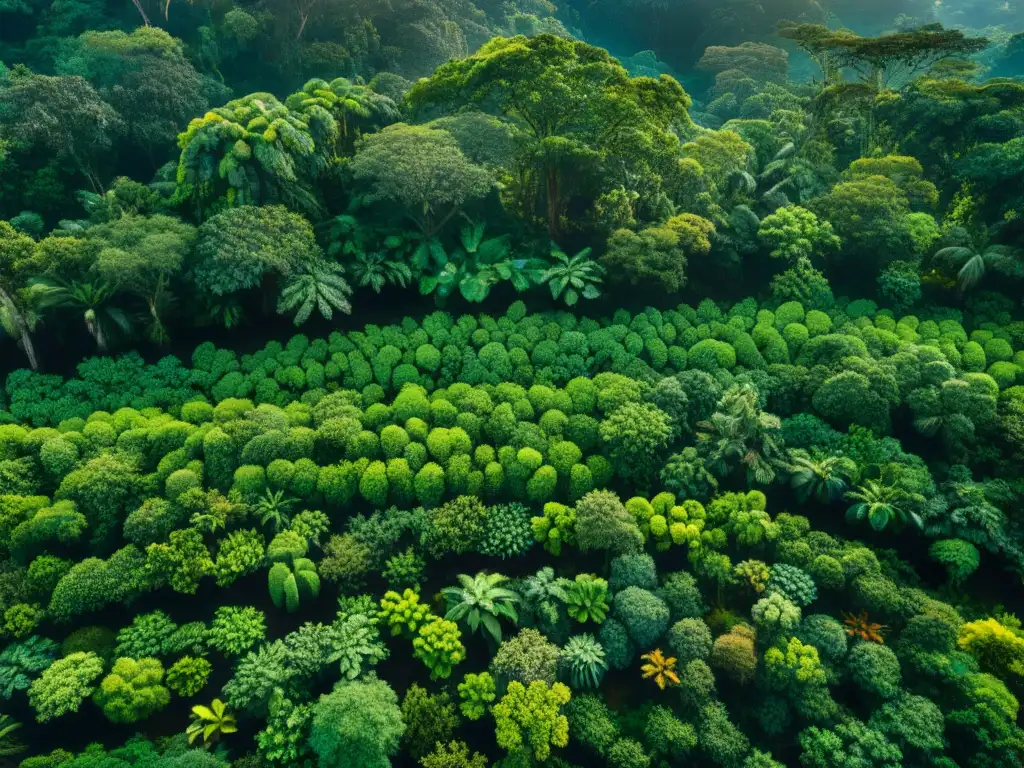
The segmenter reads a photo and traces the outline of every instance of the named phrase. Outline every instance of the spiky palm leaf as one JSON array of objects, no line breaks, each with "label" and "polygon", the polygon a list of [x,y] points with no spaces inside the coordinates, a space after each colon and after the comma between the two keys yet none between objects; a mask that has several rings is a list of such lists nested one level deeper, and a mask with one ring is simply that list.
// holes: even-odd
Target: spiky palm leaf
[{"label": "spiky palm leaf", "polygon": [[855,462],[845,456],[830,456],[823,459],[814,459],[804,454],[794,453],[789,470],[791,474],[791,485],[802,502],[813,496],[822,503],[828,503],[841,497],[851,479],[855,477],[857,470]]},{"label": "spiky palm leaf", "polygon": [[255,506],[255,511],[264,526],[270,524],[276,533],[287,527],[290,521],[289,511],[295,503],[295,499],[285,498],[283,490],[272,491],[268,489],[263,497],[258,500]]},{"label": "spiky palm leaf", "polygon": [[298,326],[305,322],[316,308],[325,319],[330,320],[336,310],[350,315],[352,307],[347,297],[352,294],[352,289],[342,275],[344,271],[340,265],[328,262],[312,264],[306,272],[294,275],[287,283],[282,291],[278,301],[277,312],[281,314],[295,310],[294,324]]},{"label": "spiky palm leaf", "polygon": [[0,757],[12,757],[25,751],[26,746],[22,743],[13,735],[15,731],[21,728],[21,723],[14,720],[7,715],[0,715]]},{"label": "spiky palm leaf", "polygon": [[544,567],[535,574],[528,577],[522,581],[521,592],[524,599],[528,605],[554,599],[563,602],[567,601],[568,589],[574,583],[567,579],[556,577],[552,567]]},{"label": "spiky palm leaf", "polygon": [[12,295],[0,288],[0,331],[12,337],[28,358],[31,370],[38,370],[39,364],[31,334],[39,323],[41,318],[32,305],[20,305],[15,297],[25,295],[25,292]]},{"label": "spiky palm leaf", "polygon": [[354,83],[346,78],[340,77],[331,81],[328,87],[333,97],[333,101],[328,108],[339,122],[343,139],[349,139],[352,132],[357,132],[363,128],[380,127],[396,121],[401,118],[401,109],[391,98],[377,92],[368,86]]},{"label": "spiky palm leaf", "polygon": [[568,667],[572,686],[578,689],[589,688],[598,688],[603,677],[608,668],[605,658],[605,651],[598,641],[590,634],[582,634],[571,637],[563,648],[560,655],[562,663]]},{"label": "spiky palm leaf", "polygon": [[192,515],[189,522],[191,526],[201,531],[213,534],[219,529],[223,529],[226,527],[227,519],[226,511],[220,507],[216,507],[207,512],[197,512]]},{"label": "spiky palm leaf", "polygon": [[65,282],[44,278],[30,280],[29,295],[40,311],[66,311],[80,313],[88,331],[95,341],[99,352],[104,353],[108,350],[111,337],[119,331],[128,336],[132,329],[132,320],[127,312],[115,304],[119,286],[106,281],[80,283],[76,281]]},{"label": "spiky palm leaf", "polygon": [[380,292],[386,284],[395,284],[405,288],[412,279],[412,272],[409,266],[402,261],[388,259],[383,253],[358,253],[350,268],[356,283],[359,287],[371,287],[376,293]]},{"label": "spiky palm leaf", "polygon": [[953,412],[942,408],[939,412],[914,419],[913,423],[916,429],[928,437],[940,437],[948,453],[952,456],[960,456],[974,443],[976,430],[974,422],[966,414]]},{"label": "spiky palm leaf", "polygon": [[680,682],[678,675],[675,670],[677,659],[673,657],[665,657],[660,649],[656,649],[640,657],[648,663],[641,666],[643,680],[653,678],[659,689],[664,690],[666,686],[675,685]]},{"label": "spiky palm leaf", "polygon": [[514,605],[519,601],[519,597],[514,591],[500,586],[508,581],[507,577],[497,573],[489,574],[481,572],[472,577],[465,574],[458,575],[460,586],[444,588],[441,593],[449,604],[445,619],[456,622],[464,621],[472,632],[476,632],[481,626],[499,644],[502,636],[499,618],[508,618],[514,623],[518,621],[518,614]]},{"label": "spiky palm leaf", "polygon": [[989,245],[981,250],[966,246],[950,246],[941,249],[934,254],[933,259],[945,268],[957,270],[957,284],[961,291],[967,291],[978,285],[991,269],[1016,278],[1021,270],[1021,250],[1004,245]]},{"label": "spiky palm leaf", "polygon": [[782,423],[778,417],[760,410],[757,405],[757,391],[749,384],[733,386],[724,394],[711,418],[697,425],[697,438],[706,452],[709,465],[721,476],[728,474],[735,462],[745,467],[749,478],[765,485],[774,480],[777,467],[785,466],[782,447],[777,435]]},{"label": "spiky palm leaf", "polygon": [[794,142],[788,142],[779,149],[774,156],[772,160],[782,160],[790,157],[796,153],[797,148]]},{"label": "spiky palm leaf", "polygon": [[849,522],[867,520],[874,530],[882,531],[893,522],[903,525],[909,520],[919,529],[924,525],[916,513],[904,509],[901,503],[909,499],[909,494],[896,487],[883,484],[875,480],[869,480],[854,490],[846,493],[845,498],[858,502],[847,510],[846,517]]},{"label": "spiky palm leaf", "polygon": [[866,641],[882,644],[884,643],[884,638],[883,633],[887,628],[886,626],[878,623],[871,622],[868,617],[867,611],[862,611],[859,615],[855,615],[843,612],[844,623],[847,634],[853,637],[857,637]]},{"label": "spiky palm leaf", "polygon": [[210,299],[205,312],[206,318],[212,322],[220,324],[228,330],[238,326],[241,322],[244,314],[242,307],[235,297],[226,296]]},{"label": "spiky palm leaf", "polygon": [[731,172],[727,179],[727,184],[730,190],[734,193],[753,195],[757,188],[757,181],[751,173],[745,170],[739,170]]}]

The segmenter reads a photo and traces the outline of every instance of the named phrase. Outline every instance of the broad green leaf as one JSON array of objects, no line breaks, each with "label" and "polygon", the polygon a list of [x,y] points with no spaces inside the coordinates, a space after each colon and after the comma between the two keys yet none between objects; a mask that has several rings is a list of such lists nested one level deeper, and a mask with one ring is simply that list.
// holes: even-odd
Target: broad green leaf
[{"label": "broad green leaf", "polygon": [[411,260],[412,265],[419,270],[425,270],[429,266],[430,260],[430,254],[426,242],[421,242],[414,251]]},{"label": "broad green leaf", "polygon": [[868,514],[869,522],[874,530],[879,531],[884,530],[888,524],[890,519],[890,513],[888,505],[877,505],[872,507]]},{"label": "broad green leaf", "polygon": [[446,266],[449,260],[446,252],[440,241],[435,238],[431,238],[429,242],[429,250],[432,257],[437,266],[441,267]]},{"label": "broad green leaf", "polygon": [[460,283],[460,289],[461,293],[466,300],[472,302],[482,302],[489,294],[489,285],[478,277],[474,276],[470,276],[463,279]]}]

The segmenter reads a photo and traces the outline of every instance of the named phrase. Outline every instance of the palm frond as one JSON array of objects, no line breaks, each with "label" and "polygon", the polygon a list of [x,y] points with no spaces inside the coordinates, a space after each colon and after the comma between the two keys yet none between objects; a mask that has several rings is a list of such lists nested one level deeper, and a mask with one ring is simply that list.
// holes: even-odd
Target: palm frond
[{"label": "palm frond", "polygon": [[981,254],[973,254],[963,265],[960,269],[957,275],[957,280],[962,290],[968,290],[978,284],[984,276],[986,269],[986,264],[985,260]]}]

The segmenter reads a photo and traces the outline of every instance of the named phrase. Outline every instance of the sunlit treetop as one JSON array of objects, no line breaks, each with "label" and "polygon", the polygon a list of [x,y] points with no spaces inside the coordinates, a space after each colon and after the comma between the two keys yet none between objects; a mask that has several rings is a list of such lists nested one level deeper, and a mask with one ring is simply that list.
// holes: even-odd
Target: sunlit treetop
[{"label": "sunlit treetop", "polygon": [[842,68],[853,69],[860,80],[880,89],[901,89],[917,75],[945,59],[964,56],[979,52],[988,46],[989,41],[982,37],[967,37],[961,30],[944,29],[941,24],[928,24],[912,30],[874,37],[863,37],[849,30],[831,30],[820,24],[799,24],[784,22],[778,29],[780,36],[792,40],[810,55],[820,66],[827,82],[834,80]]},{"label": "sunlit treetop", "polygon": [[470,57],[442,65],[431,77],[417,83],[407,96],[415,110],[433,105],[474,103],[521,121],[538,138],[578,131],[610,133],[628,127],[637,120],[686,125],[691,101],[677,81],[665,74],[658,78],[630,78],[625,68],[605,50],[582,42],[545,34],[534,37],[495,38]]},{"label": "sunlit treetop", "polygon": [[631,78],[625,68],[604,49],[549,34],[492,39],[470,57],[449,61],[428,78],[419,81],[406,96],[414,114],[430,115],[440,111],[454,112],[471,106],[509,121],[521,131],[523,139],[515,164],[518,178],[505,191],[523,213],[547,223],[549,236],[556,238],[570,198],[583,191],[582,177],[598,177],[602,165],[608,163],[642,181],[647,189],[656,189],[673,170],[679,132],[691,126],[689,114],[690,98],[676,80],[668,76]]},{"label": "sunlit treetop", "polygon": [[193,199],[200,213],[212,207],[263,204],[281,202],[308,213],[319,213],[321,209],[313,181],[330,159],[338,126],[331,114],[321,107],[307,109],[303,115],[295,113],[269,93],[254,93],[226,104],[192,120],[185,131],[178,136],[178,145],[182,150],[177,171],[178,199]]},{"label": "sunlit treetop", "polygon": [[328,82],[321,79],[314,79],[307,82],[301,90],[289,96],[285,103],[286,107],[302,115],[309,115],[313,120],[318,117],[317,108],[326,110],[334,119],[338,127],[336,134],[339,154],[350,154],[356,138],[364,131],[378,129],[399,119],[401,115],[401,108],[390,97],[379,93],[369,86],[355,83],[346,78],[340,77]]}]

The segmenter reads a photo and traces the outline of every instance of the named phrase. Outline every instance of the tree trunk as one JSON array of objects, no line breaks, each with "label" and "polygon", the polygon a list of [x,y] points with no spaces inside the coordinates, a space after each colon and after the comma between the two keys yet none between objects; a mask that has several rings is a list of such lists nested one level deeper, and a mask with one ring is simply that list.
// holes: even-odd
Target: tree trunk
[{"label": "tree trunk", "polygon": [[5,305],[9,313],[14,332],[17,336],[17,343],[27,357],[32,371],[38,371],[39,367],[38,359],[27,323],[11,297],[2,289],[0,289],[0,305]]},{"label": "tree trunk", "polygon": [[31,337],[25,325],[21,322],[19,333],[19,344],[26,355],[28,359],[30,367],[33,371],[39,371],[39,364]]},{"label": "tree trunk", "polygon": [[549,167],[546,173],[547,179],[546,183],[547,189],[547,212],[549,235],[552,239],[556,239],[558,234],[559,212],[559,183],[557,170]]},{"label": "tree trunk", "polygon": [[85,323],[88,331],[95,341],[97,346],[97,351],[101,354],[106,354],[108,350],[107,340],[103,331],[102,325],[98,320],[94,311],[90,309],[85,314]]},{"label": "tree trunk", "polygon": [[[141,5],[139,0],[132,0],[134,5],[140,14],[143,20],[145,26],[150,27],[151,23],[147,15]],[[168,7],[169,5],[169,0],[168,1]]]},{"label": "tree trunk", "polygon": [[[156,296],[154,295],[146,298],[148,309],[152,319],[152,323],[150,335],[151,339],[162,345],[166,343],[169,339],[165,326],[159,313]],[[158,287],[158,294],[160,290]]]}]

